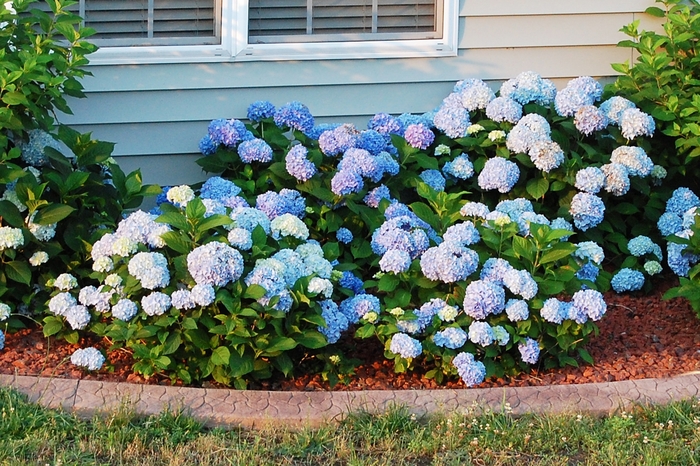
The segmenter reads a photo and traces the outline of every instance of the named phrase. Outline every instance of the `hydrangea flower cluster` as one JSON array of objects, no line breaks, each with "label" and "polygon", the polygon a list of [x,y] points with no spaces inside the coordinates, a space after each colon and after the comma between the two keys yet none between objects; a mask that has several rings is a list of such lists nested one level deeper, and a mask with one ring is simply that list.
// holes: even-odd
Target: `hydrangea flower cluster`
[{"label": "hydrangea flower cluster", "polygon": [[[676,189],[666,204],[665,212],[660,216],[657,226],[663,236],[673,235],[687,240],[695,234],[691,226],[695,223],[696,210],[700,204],[700,198],[688,188],[682,187]],[[700,257],[687,251],[687,245],[668,241],[667,246],[667,262],[671,270],[677,275],[683,277],[687,277],[691,267],[699,261]]]},{"label": "hydrangea flower cluster", "polygon": [[77,366],[82,367],[88,370],[93,371],[99,370],[105,362],[105,359],[102,353],[97,349],[93,347],[89,347],[84,349],[77,349],[71,356],[71,363]]},{"label": "hydrangea flower cluster", "polygon": [[18,146],[21,152],[21,159],[26,163],[33,167],[42,167],[48,163],[48,157],[45,153],[45,148],[49,147],[60,151],[60,146],[57,140],[52,137],[49,133],[39,129],[33,129],[28,132],[28,141],[24,142],[19,142]]}]

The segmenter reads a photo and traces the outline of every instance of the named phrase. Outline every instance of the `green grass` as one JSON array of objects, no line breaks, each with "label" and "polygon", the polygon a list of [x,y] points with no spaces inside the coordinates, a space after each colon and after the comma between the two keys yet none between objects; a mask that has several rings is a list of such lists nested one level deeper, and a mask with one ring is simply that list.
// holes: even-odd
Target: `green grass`
[{"label": "green grass", "polygon": [[507,413],[480,413],[477,408],[462,413],[418,419],[405,408],[395,408],[381,415],[358,413],[337,424],[329,424],[319,428],[289,429],[278,427],[254,431],[241,430],[207,429],[197,422],[182,415],[170,413],[144,418],[125,410],[84,421],[68,413],[45,409],[27,402],[24,396],[13,390],[0,388],[0,464],[63,465],[83,464],[128,465],[390,465],[685,465],[700,464],[700,402],[694,400],[653,408],[639,408],[604,418],[581,415],[550,416],[532,415],[516,417]]}]

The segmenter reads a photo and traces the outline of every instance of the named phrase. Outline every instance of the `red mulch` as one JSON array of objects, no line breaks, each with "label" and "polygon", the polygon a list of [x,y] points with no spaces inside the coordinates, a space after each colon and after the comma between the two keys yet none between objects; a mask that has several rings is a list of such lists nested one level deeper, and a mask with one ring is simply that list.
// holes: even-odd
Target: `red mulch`
[{"label": "red mulch", "polygon": [[[620,295],[610,292],[605,295],[609,310],[598,324],[601,332],[588,343],[587,347],[596,364],[549,370],[534,368],[530,373],[511,378],[487,380],[478,387],[529,386],[614,381],[645,378],[669,377],[700,369],[700,320],[686,301],[680,298],[665,301],[661,299],[663,292],[677,283],[677,279],[669,279],[659,283],[653,295],[640,293]],[[70,354],[79,347],[94,346],[107,350],[109,343],[96,339],[86,339],[75,345],[42,336],[41,329],[33,328],[6,335],[5,349],[0,352],[0,374],[30,375],[139,383],[170,384],[169,378],[155,377],[148,380],[131,372],[132,359],[126,350],[107,351],[109,364],[97,373],[86,373],[70,363]],[[359,344],[357,357],[364,361],[349,384],[335,386],[337,390],[394,389],[424,389],[441,388],[433,381],[422,377],[420,371],[410,374],[394,374],[391,362],[383,359],[383,347],[370,341],[364,341]],[[275,390],[328,390],[328,385],[318,376],[300,376],[289,380],[273,380],[251,388]],[[461,380],[444,384],[442,388],[465,388]]]}]

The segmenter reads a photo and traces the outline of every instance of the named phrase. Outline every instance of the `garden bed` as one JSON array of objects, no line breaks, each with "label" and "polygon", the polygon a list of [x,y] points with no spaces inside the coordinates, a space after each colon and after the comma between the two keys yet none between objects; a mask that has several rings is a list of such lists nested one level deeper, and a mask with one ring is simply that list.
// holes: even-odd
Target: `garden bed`
[{"label": "garden bed", "polygon": [[[488,379],[477,387],[526,386],[584,383],[667,377],[700,370],[700,322],[686,300],[679,298],[665,301],[660,298],[664,291],[677,284],[677,278],[670,276],[658,282],[655,292],[647,295],[642,293],[621,295],[609,291],[605,296],[609,311],[599,323],[600,333],[588,343],[587,348],[596,361],[595,365],[547,370],[535,367],[530,373],[507,379]],[[7,335],[7,344],[0,356],[0,373],[11,374],[155,384],[170,384],[170,379],[155,377],[147,380],[131,372],[130,367],[133,362],[126,351],[107,352],[113,367],[103,369],[98,372],[88,373],[69,363],[70,354],[79,347],[93,345],[106,350],[109,346],[105,340],[82,341],[77,345],[43,337],[40,329],[30,329]],[[453,381],[441,386],[422,376],[426,369],[418,370],[411,374],[394,374],[392,362],[384,359],[382,347],[375,341],[362,341],[357,347],[355,356],[364,361],[349,384],[335,386],[339,390],[465,388],[462,381]],[[288,380],[278,379],[260,384],[251,384],[251,388],[278,390],[329,390],[328,384],[322,382],[319,376],[303,375]],[[344,346],[357,344],[346,338]]]}]

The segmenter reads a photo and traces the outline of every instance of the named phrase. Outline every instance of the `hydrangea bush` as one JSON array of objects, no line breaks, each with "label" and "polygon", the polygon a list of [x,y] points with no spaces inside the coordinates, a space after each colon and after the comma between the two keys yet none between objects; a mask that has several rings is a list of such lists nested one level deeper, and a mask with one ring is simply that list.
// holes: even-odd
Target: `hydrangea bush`
[{"label": "hydrangea bush", "polygon": [[[86,56],[96,48],[84,40],[92,31],[81,27],[81,19],[64,8],[61,2],[47,1],[51,13],[32,9],[32,0],[0,4],[2,63],[0,67],[0,98],[4,104],[0,111],[0,210],[2,237],[0,276],[0,305],[9,307],[12,315],[4,320],[8,328],[20,327],[27,322],[22,316],[34,319],[41,318],[48,295],[46,285],[67,269],[79,277],[90,272],[83,267],[91,238],[99,237],[101,229],[113,227],[124,209],[138,206],[145,196],[161,192],[159,187],[142,185],[139,171],[125,175],[110,157],[114,144],[94,140],[87,134],[80,134],[62,125],[56,130],[56,109],[70,114],[65,96],[82,97],[82,87],[78,79],[89,73],[82,68],[88,63]],[[77,342],[77,333],[67,337]]]},{"label": "hydrangea bush", "polygon": [[[269,378],[276,370],[287,376],[304,360],[316,355],[316,367],[309,370],[321,371],[334,383],[342,370],[337,354],[314,351],[337,341],[348,326],[348,320],[335,303],[344,295],[339,284],[343,274],[332,267],[337,251],[308,238],[308,229],[302,220],[305,214],[303,203],[294,215],[288,212],[275,214],[247,205],[231,182],[214,176],[205,184],[198,195],[188,185],[170,188],[155,213],[135,211],[122,220],[114,232],[107,233],[92,245],[91,254],[93,285],[64,273],[53,281],[54,292],[47,306],[52,315],[46,318],[45,330],[48,334],[82,330],[109,338],[115,348],[124,347],[133,352],[135,371],[148,377],[160,372],[188,383],[197,382],[210,377],[223,384],[245,388],[249,381]],[[236,209],[226,208],[229,204],[240,204]],[[263,204],[265,196],[260,195],[257,204]]]}]

